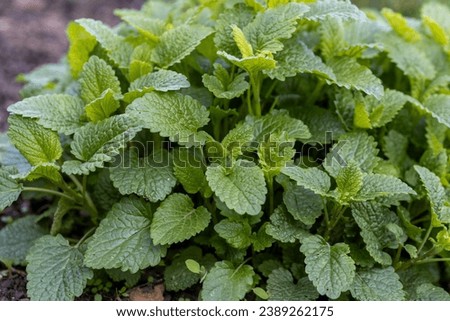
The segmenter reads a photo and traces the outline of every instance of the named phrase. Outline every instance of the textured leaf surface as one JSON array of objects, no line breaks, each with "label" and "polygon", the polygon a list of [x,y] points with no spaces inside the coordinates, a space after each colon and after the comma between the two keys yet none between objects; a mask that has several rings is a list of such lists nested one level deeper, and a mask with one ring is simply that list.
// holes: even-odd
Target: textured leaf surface
[{"label": "textured leaf surface", "polygon": [[256,74],[261,71],[268,70],[275,68],[276,62],[270,54],[265,53],[261,53],[257,55],[241,58],[236,57],[227,53],[228,52],[219,51],[218,54],[226,59],[236,66],[246,71],[251,75]]},{"label": "textured leaf surface", "polygon": [[36,222],[37,217],[31,215],[16,220],[12,223],[6,226],[0,230],[0,261],[13,263],[11,264],[15,265],[25,264],[26,255],[37,239],[46,234],[45,230],[39,226]]},{"label": "textured leaf surface", "polygon": [[329,244],[320,236],[315,235],[304,239],[302,244],[300,250],[305,256],[306,272],[320,294],[325,295],[332,299],[338,298],[341,293],[349,290],[353,283],[355,275],[355,262],[347,255],[350,251],[348,245],[343,243],[339,243],[332,246]]},{"label": "textured leaf surface", "polygon": [[174,175],[182,185],[186,192],[194,194],[205,189],[208,185],[204,171],[204,166],[199,150],[190,150],[186,148],[181,148],[175,153],[174,160]]},{"label": "textured leaf surface", "polygon": [[151,226],[152,237],[155,244],[168,244],[177,243],[186,240],[204,230],[209,224],[211,217],[211,215],[207,209],[202,206],[195,208],[193,203],[189,196],[177,193],[171,195],[164,201],[163,201],[154,214],[154,217]]},{"label": "textured leaf surface", "polygon": [[136,100],[128,106],[127,113],[140,120],[144,128],[148,128],[153,132],[158,132],[161,136],[169,138],[176,142],[177,138],[184,139],[196,133],[198,129],[209,123],[209,111],[196,100],[189,96],[185,96],[177,93],[166,93],[164,94],[153,92],[145,95],[141,98]]},{"label": "textured leaf surface", "polygon": [[439,94],[441,95],[433,95],[428,98],[424,103],[425,108],[430,111],[433,117],[441,123],[445,125],[450,128],[450,95]]},{"label": "textured leaf surface", "polygon": [[377,174],[369,174],[364,176],[362,183],[362,187],[354,198],[363,201],[371,200],[375,199],[379,197],[388,196],[395,194],[410,194],[415,195],[416,193],[413,189],[399,179],[395,177],[387,175]]},{"label": "textured leaf surface", "polygon": [[138,158],[137,153],[131,151],[129,160],[110,169],[110,177],[115,187],[124,195],[133,193],[146,198],[152,202],[162,201],[171,192],[176,183],[176,179],[173,172],[167,152],[163,150],[161,153],[155,153],[143,158]]},{"label": "textured leaf surface", "polygon": [[316,21],[321,21],[331,18],[329,17],[338,18],[344,20],[363,20],[367,19],[362,11],[361,11],[354,5],[350,1],[334,0],[318,0],[311,5],[309,11],[305,14],[305,18],[309,20]]},{"label": "textured leaf surface", "polygon": [[84,266],[82,253],[76,248],[70,246],[68,242],[60,234],[55,237],[51,236],[45,236],[37,240],[26,258],[28,262],[27,271],[27,292],[31,300],[42,301],[65,301],[72,300],[82,294],[88,279],[93,278],[93,272]]},{"label": "textured leaf surface", "polygon": [[119,268],[123,271],[129,271],[133,273],[151,266],[156,266],[165,255],[166,248],[154,244],[151,238],[150,230],[150,226],[152,218],[152,209],[149,203],[134,197],[123,198],[119,203],[115,204],[106,217],[101,222],[94,235],[88,244],[88,248],[86,253],[85,264],[90,267],[97,269],[105,268],[108,269]]},{"label": "textured leaf surface", "polygon": [[300,186],[312,191],[317,194],[325,196],[328,192],[331,186],[331,181],[329,176],[325,172],[314,167],[312,168],[303,168],[296,166],[290,166],[282,169],[282,173],[286,175],[293,180]]},{"label": "textured leaf surface", "polygon": [[442,288],[434,285],[430,283],[426,283],[419,285],[416,290],[416,299],[419,301],[450,301],[450,294]]},{"label": "textured leaf surface", "polygon": [[165,268],[164,275],[165,286],[168,291],[177,291],[184,290],[192,286],[197,283],[200,279],[200,274],[192,273],[186,266],[186,260],[190,259],[195,261],[200,262],[202,258],[202,252],[200,248],[192,246],[182,251],[179,255],[175,257],[171,264]]},{"label": "textured leaf surface", "polygon": [[39,125],[35,120],[29,118],[25,118],[15,115],[13,115],[8,118],[9,126],[8,136],[14,145],[29,162],[32,165],[36,165],[53,162],[59,159],[62,154],[62,149],[59,137],[56,133]]},{"label": "textured leaf surface", "polygon": [[307,225],[311,225],[315,223],[316,219],[322,214],[323,207],[323,203],[321,197],[312,191],[300,186],[290,183],[285,189],[283,196],[283,200],[289,213],[297,220]]},{"label": "textured leaf surface", "polygon": [[218,235],[226,240],[228,244],[235,248],[241,249],[245,249],[251,245],[252,241],[251,235],[252,231],[251,226],[245,221],[233,221],[229,219],[224,219],[214,226],[214,230],[218,233]]},{"label": "textured leaf surface", "polygon": [[263,172],[258,166],[251,162],[242,160],[237,160],[231,168],[226,168],[220,165],[207,167],[206,175],[208,182],[211,188],[221,201],[225,203],[229,209],[235,210],[238,214],[244,214],[257,215],[261,211],[261,207],[265,201],[267,190]]},{"label": "textured leaf surface", "polygon": [[344,203],[349,201],[353,199],[358,193],[363,185],[363,174],[359,168],[355,163],[351,162],[347,166],[342,168],[339,172],[336,178],[338,198],[339,201]]},{"label": "textured leaf surface", "polygon": [[365,301],[400,301],[405,299],[405,294],[403,290],[403,286],[399,279],[399,277],[391,266],[386,268],[375,268],[368,270],[363,270],[356,273],[353,285],[351,289],[352,296],[358,300]]},{"label": "textured leaf surface", "polygon": [[41,95],[27,98],[8,107],[8,111],[13,114],[17,114],[24,117],[37,118],[37,123],[47,128],[68,135],[72,134],[84,124],[82,117],[84,113],[84,106],[82,100],[77,97],[64,94],[57,94],[53,95]]},{"label": "textured leaf surface", "polygon": [[16,181],[10,177],[10,172],[0,168],[0,209],[1,211],[12,204],[13,202],[17,200],[20,195],[22,191],[22,184],[17,183]]},{"label": "textured leaf surface", "polygon": [[203,286],[201,294],[201,298],[206,301],[233,301],[242,300],[247,292],[251,289],[253,282],[254,272],[252,267],[248,265],[242,265],[236,269],[231,262],[225,261],[217,262],[207,275],[203,283]]},{"label": "textured leaf surface", "polygon": [[283,268],[279,268],[274,270],[273,270],[268,279],[267,284],[267,289],[269,296],[269,300],[276,301],[315,301],[319,296],[319,294],[314,286],[307,277],[302,278],[295,284],[292,274],[287,270]]},{"label": "textured leaf surface", "polygon": [[244,73],[238,75],[232,79],[227,70],[223,66],[219,64],[214,64],[215,69],[213,75],[203,75],[202,79],[205,86],[209,90],[218,98],[230,99],[241,96],[249,87],[249,83],[245,79],[247,75]]},{"label": "textured leaf surface", "polygon": [[302,223],[297,221],[280,205],[272,214],[270,218],[270,222],[266,228],[266,233],[271,236],[275,239],[280,241],[284,243],[293,243],[297,240],[302,240],[309,235],[309,234]]},{"label": "textured leaf surface", "polygon": [[70,67],[72,74],[75,78],[78,77],[86,61],[88,61],[90,53],[93,51],[97,42],[96,38],[89,33],[80,25],[74,22],[70,22],[67,28],[66,32],[70,45],[68,50],[67,57]]}]

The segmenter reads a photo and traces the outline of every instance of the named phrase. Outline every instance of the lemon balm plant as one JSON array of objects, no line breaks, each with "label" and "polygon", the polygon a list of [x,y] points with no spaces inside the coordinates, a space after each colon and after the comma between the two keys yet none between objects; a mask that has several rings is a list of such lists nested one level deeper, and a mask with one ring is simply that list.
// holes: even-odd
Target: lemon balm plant
[{"label": "lemon balm plant", "polygon": [[419,18],[406,18],[390,9],[363,12],[346,0],[295,1],[271,0],[207,1],[180,0],[175,2],[150,1],[140,10],[116,10],[123,22],[113,29],[92,19],[78,19],[67,27],[70,48],[62,63],[44,66],[24,77],[23,100],[9,106],[9,132],[1,136],[0,208],[8,207],[21,196],[51,199],[49,210],[19,219],[0,230],[0,260],[7,265],[27,265],[28,293],[32,300],[71,300],[82,294],[88,280],[103,270],[116,280],[138,280],[141,272],[162,266],[166,291],[190,291],[203,300],[236,300],[260,298],[274,300],[354,299],[359,300],[449,300],[450,262],[449,152],[450,100],[450,9],[440,4],[425,4]]}]

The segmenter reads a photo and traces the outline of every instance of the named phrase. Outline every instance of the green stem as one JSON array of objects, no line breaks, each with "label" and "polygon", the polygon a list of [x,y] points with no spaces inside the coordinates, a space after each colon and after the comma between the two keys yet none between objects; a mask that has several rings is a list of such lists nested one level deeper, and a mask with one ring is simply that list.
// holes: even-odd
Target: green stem
[{"label": "green stem", "polygon": [[73,198],[72,197],[60,192],[48,189],[36,187],[24,187],[23,190],[25,192],[37,192],[49,194],[60,197],[65,198],[74,202],[76,202],[77,201]]},{"label": "green stem", "polygon": [[269,215],[271,215],[273,213],[274,209],[274,191],[273,176],[268,173],[265,173],[265,175],[268,187],[269,201]]},{"label": "green stem", "polygon": [[71,174],[70,176],[69,174],[69,177],[72,181],[77,187],[79,190],[79,191],[83,193],[84,190],[82,185],[79,180],[75,176]]},{"label": "green stem", "polygon": [[78,242],[75,246],[75,248],[77,248],[81,245],[82,245],[85,240],[93,234],[96,229],[96,227],[91,228],[87,233],[86,231],[86,233]]},{"label": "green stem", "polygon": [[433,228],[431,221],[425,236],[421,244],[418,249],[418,255],[420,254],[426,243],[427,242]]},{"label": "green stem", "polygon": [[258,80],[258,76],[256,76],[250,75],[250,81],[253,93],[253,103],[254,115],[259,117],[262,113],[261,109],[260,92],[260,83]]},{"label": "green stem", "polygon": [[317,100],[322,92],[322,89],[325,84],[325,82],[323,79],[319,79],[314,90],[308,99],[307,102],[308,105],[313,105]]},{"label": "green stem", "polygon": [[415,262],[415,264],[423,264],[437,262],[450,262],[450,258],[428,258],[430,259],[425,259]]},{"label": "green stem", "polygon": [[329,216],[327,205],[326,199],[324,198],[322,198],[322,200],[324,208],[324,217],[327,230],[329,230],[330,221]]},{"label": "green stem", "polygon": [[250,90],[251,89],[247,90],[247,94],[246,96],[248,109],[248,113],[251,115],[255,115],[254,114],[251,102],[251,94]]}]

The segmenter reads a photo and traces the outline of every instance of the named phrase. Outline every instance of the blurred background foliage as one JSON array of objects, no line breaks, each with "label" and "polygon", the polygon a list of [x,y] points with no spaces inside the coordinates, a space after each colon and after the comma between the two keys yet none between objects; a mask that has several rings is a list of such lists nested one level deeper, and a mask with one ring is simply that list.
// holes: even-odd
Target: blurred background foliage
[{"label": "blurred background foliage", "polygon": [[423,4],[429,2],[438,2],[449,5],[450,0],[351,0],[354,4],[361,8],[373,8],[380,9],[386,7],[388,7],[395,11],[397,11],[410,16],[420,16],[420,9]]}]

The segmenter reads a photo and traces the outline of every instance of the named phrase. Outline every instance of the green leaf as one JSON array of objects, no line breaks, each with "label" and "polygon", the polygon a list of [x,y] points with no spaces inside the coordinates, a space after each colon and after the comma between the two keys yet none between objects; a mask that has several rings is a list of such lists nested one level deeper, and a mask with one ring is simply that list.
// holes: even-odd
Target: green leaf
[{"label": "green leaf", "polygon": [[297,240],[302,240],[310,235],[309,234],[302,223],[297,221],[287,212],[283,206],[280,206],[275,209],[270,218],[270,222],[266,228],[266,233],[271,236],[275,239],[284,243],[293,243]]},{"label": "green leaf", "polygon": [[80,25],[74,22],[70,22],[67,28],[66,32],[70,45],[68,50],[67,57],[73,77],[77,78],[82,70],[84,64],[88,61],[90,54],[94,49],[97,42],[96,38],[88,32]]},{"label": "green leaf", "polygon": [[364,172],[369,173],[375,168],[378,162],[378,158],[376,156],[378,153],[377,145],[373,137],[364,132],[354,132],[341,136],[337,144],[334,145],[332,149],[327,155],[323,165],[326,170],[331,176],[336,177],[342,167],[345,167],[348,163],[353,162]]},{"label": "green leaf", "polygon": [[239,160],[234,163],[232,167],[224,167],[221,165],[212,165],[207,168],[206,177],[211,188],[220,200],[225,203],[228,208],[233,210],[240,214],[258,215],[261,210],[261,206],[264,204],[267,191],[264,175],[261,169],[252,162],[243,160]]},{"label": "green leaf", "polygon": [[146,198],[152,202],[162,201],[171,192],[176,183],[176,181],[167,151],[163,150],[152,154],[143,158],[138,158],[138,153],[132,150],[129,155],[131,157],[123,163],[110,168],[110,177],[114,185],[120,193],[125,195],[133,193]]},{"label": "green leaf", "polygon": [[166,290],[171,291],[179,291],[184,290],[192,286],[197,283],[200,279],[200,275],[197,273],[193,273],[187,266],[187,262],[195,262],[198,266],[199,271],[201,266],[196,262],[202,260],[202,252],[199,247],[191,246],[182,251],[179,255],[175,257],[171,264],[165,268],[164,273],[164,278]]},{"label": "green leaf", "polygon": [[171,244],[183,241],[201,232],[208,226],[211,219],[211,215],[207,209],[202,206],[195,208],[193,203],[189,196],[182,194],[176,193],[171,195],[165,200],[161,204],[155,212],[151,227],[152,238],[155,244]]},{"label": "green leaf", "polygon": [[383,8],[381,13],[390,25],[395,32],[404,39],[409,42],[416,42],[421,40],[421,36],[419,32],[409,25],[407,20],[402,14],[394,12],[394,11],[388,8]]},{"label": "green leaf", "polygon": [[152,91],[158,91],[163,92],[172,91],[176,91],[181,89],[190,87],[190,84],[187,78],[183,75],[179,73],[169,70],[164,70],[162,69],[151,73],[146,74],[135,80],[130,84],[129,91],[125,94],[124,99],[125,101],[130,102],[137,98],[142,97],[143,95]]},{"label": "green leaf", "polygon": [[179,62],[193,51],[200,43],[206,37],[213,31],[206,27],[199,25],[181,25],[165,32],[160,38],[159,42],[152,53],[152,61],[159,65],[161,68],[165,69]]},{"label": "green leaf", "polygon": [[372,200],[381,197],[387,196],[391,196],[395,194],[409,194],[416,195],[416,192],[410,187],[399,179],[395,177],[387,175],[377,174],[368,174],[364,176],[361,189],[358,193],[354,198],[357,200],[362,201]]},{"label": "green leaf", "polygon": [[284,203],[288,211],[293,217],[294,219],[299,221],[307,225],[313,225],[317,218],[321,216],[323,208],[323,202],[321,197],[313,192],[301,186],[299,186],[295,183],[290,183],[284,188],[283,199]]},{"label": "green leaf", "polygon": [[25,263],[26,256],[30,248],[32,247],[36,240],[46,234],[46,231],[36,223],[37,217],[30,215],[25,217],[17,219],[12,223],[3,227],[0,231],[0,261],[5,262],[9,262],[14,265],[20,265]]},{"label": "green leaf", "polygon": [[255,274],[252,267],[248,265],[240,265],[239,267],[235,268],[231,262],[225,261],[221,261],[216,263],[207,275],[203,283],[203,287],[201,293],[202,300],[209,301],[235,301],[242,300],[245,296],[247,292],[251,290],[253,283],[253,278]]},{"label": "green leaf", "polygon": [[56,94],[54,95],[40,95],[27,98],[8,107],[8,111],[12,114],[16,114],[25,117],[36,118],[38,123],[44,127],[67,135],[73,134],[76,130],[82,127],[84,123],[83,119],[84,107],[82,100],[75,96],[63,94]]},{"label": "green leaf", "polygon": [[64,239],[60,234],[56,236],[44,236],[38,239],[30,250],[26,260],[28,261],[27,272],[27,293],[31,300],[48,301],[65,301],[72,300],[82,294],[88,279],[93,278],[93,272],[84,266],[82,253],[76,248],[70,246],[68,241]]},{"label": "green leaf", "polygon": [[325,241],[321,236],[315,235],[304,239],[302,244],[300,250],[305,256],[306,272],[309,278],[313,283],[321,295],[326,295],[332,299],[337,299],[341,293],[350,289],[353,283],[355,276],[355,263],[347,254],[351,251],[346,243],[338,243],[332,246]]},{"label": "green leaf", "polygon": [[219,236],[226,240],[228,244],[235,248],[242,249],[246,249],[251,245],[252,241],[251,235],[252,231],[250,224],[246,221],[233,221],[229,219],[222,220],[214,226],[214,230],[218,233]]},{"label": "green leaf", "polygon": [[14,145],[29,162],[32,165],[36,165],[53,162],[59,159],[62,154],[62,149],[59,137],[56,133],[39,125],[35,120],[15,115],[11,115],[8,119],[9,125],[8,135],[11,141]]},{"label": "green leaf", "polygon": [[338,195],[338,201],[344,203],[351,201],[358,193],[363,185],[363,174],[357,165],[353,161],[346,166],[342,168],[339,172],[336,178],[337,187],[336,191]]},{"label": "green leaf", "polygon": [[139,33],[146,37],[149,42],[157,42],[165,30],[166,28],[166,24],[163,20],[155,18],[149,16],[144,12],[133,11],[125,9],[123,10],[118,9],[114,11],[114,14],[120,16],[122,20],[126,21],[129,24],[138,30]]},{"label": "green leaf", "polygon": [[450,301],[450,295],[447,291],[440,287],[434,285],[430,283],[425,283],[420,285],[419,285],[416,290],[416,300],[421,301]]},{"label": "green leaf", "polygon": [[427,193],[427,197],[430,203],[431,207],[432,213],[437,216],[440,222],[445,223],[450,223],[450,214],[449,207],[445,204],[448,198],[447,198],[445,190],[440,181],[439,177],[426,168],[416,165],[415,164],[414,168],[419,175],[421,181]]},{"label": "green leaf", "polygon": [[45,163],[35,166],[31,167],[28,171],[11,176],[11,178],[20,180],[33,181],[42,178],[49,180],[56,185],[63,186],[63,178],[60,172],[60,166],[53,163]]},{"label": "green leaf", "polygon": [[269,295],[269,300],[274,301],[313,301],[319,298],[319,294],[314,286],[307,277],[302,278],[295,284],[292,274],[287,270],[283,268],[279,268],[272,271],[267,281],[267,291]]},{"label": "green leaf", "polygon": [[101,96],[88,104],[85,108],[87,117],[94,122],[100,121],[107,118],[112,114],[118,109],[120,108],[120,102],[116,99],[115,94],[111,89],[107,89]]},{"label": "green leaf", "polygon": [[0,164],[3,169],[8,170],[12,173],[18,172],[19,173],[23,173],[27,172],[31,169],[31,165],[29,163],[18,150],[14,147],[6,133],[0,133]]},{"label": "green leaf", "polygon": [[317,142],[323,144],[330,144],[334,140],[339,139],[340,136],[345,133],[344,127],[343,126],[335,111],[318,107],[308,106],[308,108],[303,108],[299,110],[298,118],[300,118],[308,128],[311,134],[310,141],[313,142]]},{"label": "green leaf", "polygon": [[247,57],[252,56],[254,55],[252,46],[251,45],[247,40],[243,32],[238,26],[234,25],[231,26],[232,30],[232,35],[235,42],[243,58]]},{"label": "green leaf", "polygon": [[355,299],[363,301],[400,301],[405,299],[405,294],[403,290],[403,286],[399,279],[399,277],[396,273],[393,267],[388,267],[384,268],[375,268],[368,270],[362,270],[357,272],[351,290],[352,295]]},{"label": "green leaf", "polygon": [[318,194],[326,197],[331,186],[331,181],[329,176],[325,172],[314,167],[312,168],[303,168],[296,166],[290,166],[282,169],[282,173],[286,175],[297,183],[297,185],[301,186]]},{"label": "green leaf", "polygon": [[225,151],[235,159],[243,153],[243,149],[250,144],[253,140],[253,128],[245,123],[241,123],[231,130],[227,134],[222,141],[222,145],[225,149]]},{"label": "green leaf", "polygon": [[384,93],[384,89],[381,80],[374,75],[373,74],[370,69],[358,63],[355,58],[345,57],[338,57],[340,58],[335,58],[327,62],[327,64],[333,71],[336,77],[336,81],[333,81],[337,86],[349,89],[354,89],[362,91],[367,94],[376,97],[377,99],[381,99]]},{"label": "green leaf", "polygon": [[257,74],[258,72],[272,69],[276,67],[276,62],[273,58],[272,54],[265,52],[260,53],[256,55],[243,58],[239,58],[235,56],[229,54],[223,51],[219,51],[218,54],[226,59],[236,66],[246,71],[251,75]]},{"label": "green leaf", "polygon": [[204,165],[202,160],[201,151],[197,150],[193,150],[186,148],[182,147],[175,151],[174,162],[174,175],[182,185],[187,193],[194,194],[200,191],[205,191],[208,189],[208,185],[204,171]]},{"label": "green leaf", "polygon": [[22,184],[18,184],[16,180],[10,177],[11,173],[3,168],[0,168],[0,211],[3,211],[7,207],[11,205],[12,203],[18,199],[21,193],[23,188]]},{"label": "green leaf", "polygon": [[209,111],[197,101],[189,96],[182,95],[178,93],[162,93],[151,92],[136,100],[127,107],[127,113],[139,120],[144,128],[149,128],[152,132],[159,133],[164,137],[169,137],[172,141],[183,140],[196,133],[198,129],[206,125],[209,121]]},{"label": "green leaf", "polygon": [[323,21],[330,18],[330,17],[337,18],[344,20],[367,20],[365,14],[361,11],[357,7],[346,0],[319,0],[310,5],[310,10],[305,14],[304,18],[308,20],[315,21]]},{"label": "green leaf", "polygon": [[222,65],[217,63],[218,64],[214,64],[214,75],[203,74],[202,78],[204,86],[213,93],[216,97],[226,99],[232,99],[241,96],[245,91],[249,89],[249,83],[245,79],[247,75],[244,73],[239,74],[232,79],[230,75],[226,69]]},{"label": "green leaf", "polygon": [[66,161],[62,167],[63,172],[69,174],[79,174],[88,175],[90,171],[94,171],[98,168],[104,167],[104,163],[113,161],[113,157],[119,154],[121,148],[125,147],[125,144],[132,139],[141,128],[136,125],[136,120],[126,115],[117,115],[103,120],[99,122],[87,124],[75,133],[71,146],[71,153],[81,161],[74,160]]},{"label": "green leaf", "polygon": [[129,288],[131,288],[135,286],[139,281],[142,275],[141,272],[133,273],[128,272],[124,272],[119,269],[109,269],[105,271],[111,279],[116,282],[125,281],[125,286]]},{"label": "green leaf", "polygon": [[433,95],[429,97],[424,103],[425,107],[438,122],[445,125],[450,128],[450,95],[439,94],[441,95]]},{"label": "green leaf", "polygon": [[152,236],[150,230],[150,226],[152,218],[152,210],[151,205],[143,200],[133,197],[127,197],[116,203],[101,222],[95,233],[88,244],[88,248],[86,252],[85,261],[86,266],[97,269],[110,269],[119,268],[123,271],[128,271],[135,273],[150,266],[157,266],[166,253],[166,248],[155,244],[152,240]]}]

